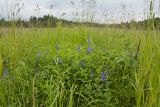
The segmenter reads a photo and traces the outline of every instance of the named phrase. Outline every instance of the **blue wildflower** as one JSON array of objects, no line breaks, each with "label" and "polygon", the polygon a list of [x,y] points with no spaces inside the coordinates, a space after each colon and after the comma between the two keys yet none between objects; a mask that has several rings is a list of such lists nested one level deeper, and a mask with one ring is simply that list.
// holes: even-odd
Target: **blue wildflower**
[{"label": "blue wildflower", "polygon": [[81,48],[79,44],[77,47],[77,51],[80,52]]},{"label": "blue wildflower", "polygon": [[87,48],[87,53],[91,53],[92,51],[92,49],[89,45]]},{"label": "blue wildflower", "polygon": [[105,81],[106,79],[106,72],[101,72],[101,81]]},{"label": "blue wildflower", "polygon": [[57,59],[58,64],[61,64],[62,62],[62,60],[59,56]]},{"label": "blue wildflower", "polygon": [[8,73],[7,67],[4,67],[3,72],[3,77],[4,79],[7,75],[7,71]]}]

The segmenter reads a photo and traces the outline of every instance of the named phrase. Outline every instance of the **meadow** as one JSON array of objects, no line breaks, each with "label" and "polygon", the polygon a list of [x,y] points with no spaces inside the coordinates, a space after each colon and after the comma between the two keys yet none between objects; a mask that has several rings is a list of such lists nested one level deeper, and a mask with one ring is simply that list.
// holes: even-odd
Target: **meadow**
[{"label": "meadow", "polygon": [[159,32],[157,31],[140,30],[134,29],[130,30],[126,29],[110,28],[104,28],[80,26],[70,28],[59,25],[55,28],[0,28],[3,33],[0,39],[0,106],[3,107],[160,107],[160,55]]}]

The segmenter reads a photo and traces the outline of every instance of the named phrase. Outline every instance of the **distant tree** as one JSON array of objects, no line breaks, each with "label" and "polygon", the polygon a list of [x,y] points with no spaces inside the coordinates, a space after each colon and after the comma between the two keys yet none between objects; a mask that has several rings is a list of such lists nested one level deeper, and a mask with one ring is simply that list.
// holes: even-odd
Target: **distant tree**
[{"label": "distant tree", "polygon": [[37,24],[37,18],[35,16],[31,16],[29,20],[30,25],[33,27],[35,27]]},{"label": "distant tree", "polygon": [[0,18],[0,26],[4,26],[6,21],[5,20],[3,17],[1,20]]}]

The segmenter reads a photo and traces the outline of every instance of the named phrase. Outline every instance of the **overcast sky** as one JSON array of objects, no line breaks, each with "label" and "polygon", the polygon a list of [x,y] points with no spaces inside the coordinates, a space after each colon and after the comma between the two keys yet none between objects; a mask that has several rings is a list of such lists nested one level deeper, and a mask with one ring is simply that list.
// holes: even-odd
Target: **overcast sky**
[{"label": "overcast sky", "polygon": [[[29,19],[29,17],[35,15],[33,16],[39,17],[44,15],[51,14],[59,18],[62,18],[70,20],[80,20],[82,21],[91,20],[91,16],[93,16],[93,20],[97,22],[106,23],[111,23],[125,21],[129,21],[133,19],[136,20],[141,20],[145,18],[146,18],[148,12],[149,2],[147,2],[151,0],[95,0],[96,2],[94,7],[92,3],[93,8],[89,7],[90,5],[91,4],[86,2],[91,0],[21,0],[18,7],[20,7],[20,13],[16,16],[17,18],[21,17],[24,19]],[[0,17],[7,18],[7,17],[12,11],[16,11],[19,10],[15,8],[14,5],[18,0],[0,0]],[[157,16],[158,14],[158,10],[159,0],[155,0],[154,9]],[[37,4],[38,6],[40,8],[37,8]],[[82,2],[85,1],[85,3]],[[52,10],[51,8],[52,5]]]}]

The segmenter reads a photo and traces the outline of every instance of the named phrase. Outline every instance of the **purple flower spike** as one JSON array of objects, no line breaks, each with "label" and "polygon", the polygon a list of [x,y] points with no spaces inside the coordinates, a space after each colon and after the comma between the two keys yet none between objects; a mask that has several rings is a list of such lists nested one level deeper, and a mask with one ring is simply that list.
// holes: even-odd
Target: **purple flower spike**
[{"label": "purple flower spike", "polygon": [[3,77],[4,79],[7,75],[8,70],[6,69],[8,68],[4,67],[3,72]]},{"label": "purple flower spike", "polygon": [[106,72],[101,72],[101,81],[105,81],[106,79]]},{"label": "purple flower spike", "polygon": [[89,45],[87,48],[87,53],[91,53],[92,51],[92,49]]},{"label": "purple flower spike", "polygon": [[58,60],[58,64],[61,64],[62,62],[62,60],[59,56],[57,62]]}]

